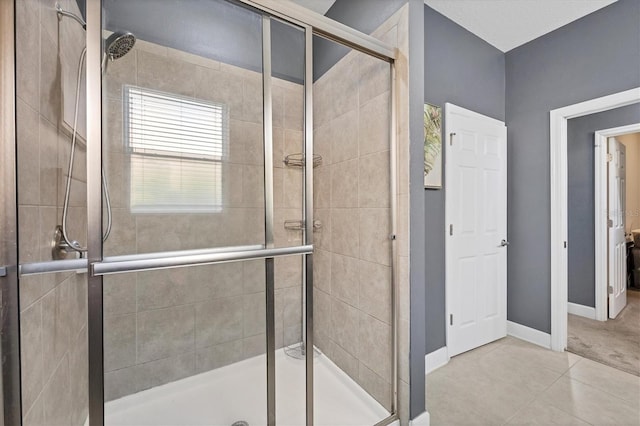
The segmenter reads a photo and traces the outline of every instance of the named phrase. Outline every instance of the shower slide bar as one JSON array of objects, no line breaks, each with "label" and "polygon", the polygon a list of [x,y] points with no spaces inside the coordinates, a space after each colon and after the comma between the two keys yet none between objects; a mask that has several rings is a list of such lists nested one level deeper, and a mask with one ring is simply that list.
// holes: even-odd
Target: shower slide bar
[{"label": "shower slide bar", "polygon": [[[93,275],[105,275],[130,272],[163,269],[239,261],[261,259],[313,253],[313,245],[308,245],[291,247],[267,249],[262,245],[251,245],[216,248],[139,254],[105,257],[103,262],[92,263]],[[20,277],[25,276],[51,273],[75,271],[79,273],[87,273],[89,265],[87,259],[73,259],[52,261],[28,263],[20,265],[19,270]]]}]

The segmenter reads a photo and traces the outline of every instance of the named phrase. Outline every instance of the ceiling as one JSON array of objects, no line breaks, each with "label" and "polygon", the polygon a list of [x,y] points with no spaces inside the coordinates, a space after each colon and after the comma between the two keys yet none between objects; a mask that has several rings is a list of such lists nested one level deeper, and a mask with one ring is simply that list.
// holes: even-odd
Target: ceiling
[{"label": "ceiling", "polygon": [[505,53],[506,52],[615,2],[616,0],[424,0],[426,4]]}]

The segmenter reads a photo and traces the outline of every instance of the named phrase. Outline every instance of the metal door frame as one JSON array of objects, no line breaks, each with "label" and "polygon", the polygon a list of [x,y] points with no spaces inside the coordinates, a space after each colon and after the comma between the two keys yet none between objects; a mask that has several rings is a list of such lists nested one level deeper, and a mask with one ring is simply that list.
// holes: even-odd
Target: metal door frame
[{"label": "metal door frame", "polygon": [[18,243],[16,157],[16,103],[15,38],[15,4],[13,0],[0,0],[0,95],[0,153],[0,275],[2,314],[0,321],[0,356],[2,360],[2,373],[0,377],[1,407],[0,425],[10,425],[21,424],[22,409],[21,396],[20,343],[20,313],[17,263],[18,259]]}]

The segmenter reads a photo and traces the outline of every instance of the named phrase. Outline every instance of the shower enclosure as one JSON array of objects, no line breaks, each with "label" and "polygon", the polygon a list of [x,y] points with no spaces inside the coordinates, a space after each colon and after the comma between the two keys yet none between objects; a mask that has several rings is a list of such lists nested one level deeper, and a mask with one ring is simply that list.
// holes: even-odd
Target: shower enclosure
[{"label": "shower enclosure", "polygon": [[2,254],[3,394],[5,424],[142,425],[191,424],[386,425],[398,419],[398,364],[396,260],[396,146],[394,78],[397,32],[390,31],[379,41],[291,3],[267,0],[210,0],[125,2],[116,0],[59,0],[3,2],[15,19],[15,32],[2,37],[3,61],[15,44],[15,133],[16,144],[2,150],[4,200],[14,200],[1,215],[4,241]]}]

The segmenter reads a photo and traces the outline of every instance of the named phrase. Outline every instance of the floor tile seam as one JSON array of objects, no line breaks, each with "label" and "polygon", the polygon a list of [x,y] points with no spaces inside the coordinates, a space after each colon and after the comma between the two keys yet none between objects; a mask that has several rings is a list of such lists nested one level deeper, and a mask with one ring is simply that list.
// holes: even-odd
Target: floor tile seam
[{"label": "floor tile seam", "polygon": [[[588,420],[578,416],[573,413],[569,412],[561,407],[558,406],[552,402],[546,403],[541,400],[541,398],[553,384],[551,386],[537,395],[535,399],[529,403],[527,407],[531,406],[534,402],[539,401],[542,405],[546,405],[551,406],[556,409],[570,416],[578,419],[584,422],[589,425],[594,426],[594,423],[592,423]],[[514,418],[512,417],[509,421]],[[560,380],[561,376],[558,380]],[[507,422],[505,425],[509,423]]]},{"label": "floor tile seam", "polygon": [[590,388],[604,393],[626,404],[633,404],[632,402],[613,394],[608,391],[595,386],[585,382],[579,379],[570,377],[571,376],[566,376],[570,380],[575,381]]}]

